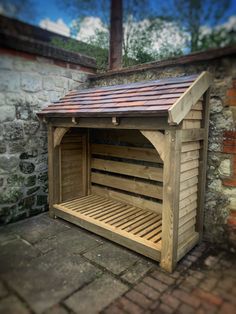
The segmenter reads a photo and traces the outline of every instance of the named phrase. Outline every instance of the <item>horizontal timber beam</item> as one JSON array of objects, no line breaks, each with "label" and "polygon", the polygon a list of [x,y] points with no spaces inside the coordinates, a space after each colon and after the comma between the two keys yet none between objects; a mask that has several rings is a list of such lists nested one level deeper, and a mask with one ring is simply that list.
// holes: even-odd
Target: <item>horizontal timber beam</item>
[{"label": "horizontal timber beam", "polygon": [[114,125],[111,118],[79,118],[79,122],[77,125],[71,122],[71,118],[48,118],[48,123],[56,127],[62,127],[67,128],[71,127],[86,128],[97,128],[120,129],[132,129],[141,130],[139,129],[148,130],[155,130],[176,129],[180,129],[181,127],[180,125],[176,126],[169,125],[166,117],[145,117],[119,118],[119,125]]}]

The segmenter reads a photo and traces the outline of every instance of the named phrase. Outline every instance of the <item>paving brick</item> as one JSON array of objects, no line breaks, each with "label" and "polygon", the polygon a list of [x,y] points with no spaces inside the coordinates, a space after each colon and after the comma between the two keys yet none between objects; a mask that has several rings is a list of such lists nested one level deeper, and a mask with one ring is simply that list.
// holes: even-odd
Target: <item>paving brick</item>
[{"label": "paving brick", "polygon": [[207,278],[202,281],[200,285],[200,288],[207,291],[212,291],[212,289],[216,286],[218,279],[216,278],[210,277],[212,278]]},{"label": "paving brick", "polygon": [[181,305],[177,311],[178,314],[194,314],[196,313],[196,309],[186,304],[181,304]]},{"label": "paving brick", "polygon": [[153,272],[149,275],[152,277],[161,281],[167,285],[169,285],[174,284],[175,280],[176,279],[174,279],[168,275],[164,273],[161,271],[158,270]]},{"label": "paving brick", "polygon": [[174,296],[185,303],[195,308],[197,308],[200,304],[200,300],[194,296],[186,293],[187,292],[185,292],[181,290],[175,290],[173,293]]},{"label": "paving brick", "polygon": [[169,294],[165,293],[161,298],[161,301],[169,306],[174,309],[175,309],[179,306],[180,302],[180,301],[173,296]]},{"label": "paving brick", "polygon": [[154,265],[150,262],[145,260],[139,260],[138,262],[133,265],[122,275],[122,279],[126,280],[127,281],[132,284],[133,284],[140,280],[153,266]]},{"label": "paving brick", "polygon": [[140,306],[145,309],[146,309],[151,305],[152,301],[142,294],[137,291],[133,290],[132,290],[125,294],[126,298],[127,298]]},{"label": "paving brick", "polygon": [[26,306],[15,296],[11,295],[13,296],[10,296],[1,300],[0,305],[0,313],[3,314],[30,314],[30,312]]},{"label": "paving brick", "polygon": [[0,298],[6,297],[8,295],[8,291],[6,287],[5,287],[1,281],[0,282]]},{"label": "paving brick", "polygon": [[229,303],[224,303],[221,308],[220,310],[220,314],[234,314],[236,313],[236,309],[235,305],[233,305]]},{"label": "paving brick", "polygon": [[44,312],[43,314],[68,314],[69,312],[62,306],[58,304],[56,305],[55,305]]},{"label": "paving brick", "polygon": [[95,280],[89,284],[73,294],[68,298],[64,302],[68,308],[70,308],[73,312],[78,313],[98,313],[108,306],[111,303],[120,296],[127,291],[128,287],[114,278],[107,274],[104,274],[99,278]]},{"label": "paving brick", "polygon": [[143,313],[143,309],[138,306],[128,299],[124,297],[121,297],[116,303],[120,309],[124,311],[129,313],[130,314],[141,314]]},{"label": "paving brick", "polygon": [[154,310],[158,309],[159,305],[160,305],[160,301],[159,300],[155,300],[157,301],[153,302],[149,308],[151,311],[156,311],[153,313],[157,313],[159,312]]},{"label": "paving brick", "polygon": [[159,291],[160,292],[165,292],[163,291],[167,290],[168,286],[167,285],[163,283],[158,280],[154,279],[153,278],[148,276],[143,279],[143,282],[150,286],[151,287]]},{"label": "paving brick", "polygon": [[138,291],[144,295],[148,298],[152,300],[157,300],[159,298],[160,294],[160,293],[149,286],[142,282],[140,283],[133,288]]},{"label": "paving brick", "polygon": [[220,306],[223,302],[223,299],[220,297],[211,293],[200,289],[196,289],[194,292],[194,296],[195,295],[199,298],[211,303],[214,305]]},{"label": "paving brick", "polygon": [[108,308],[103,311],[104,314],[124,314],[124,311],[117,306],[118,305],[113,304],[112,305],[108,307]]},{"label": "paving brick", "polygon": [[205,301],[201,301],[201,308],[203,308],[207,314],[217,313],[219,311],[219,307],[210,303],[209,303]]},{"label": "paving brick", "polygon": [[172,314],[174,311],[174,309],[163,303],[159,306],[159,310],[161,311],[162,314],[162,312],[168,314]]}]

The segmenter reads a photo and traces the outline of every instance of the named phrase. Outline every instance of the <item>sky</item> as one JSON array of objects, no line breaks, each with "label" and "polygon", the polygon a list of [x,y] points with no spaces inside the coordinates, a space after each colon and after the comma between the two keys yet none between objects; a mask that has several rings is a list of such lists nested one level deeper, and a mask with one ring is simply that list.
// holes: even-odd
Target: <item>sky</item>
[{"label": "sky", "polygon": [[[70,0],[0,0],[0,14],[1,12],[1,2],[11,3],[11,1],[15,3],[19,2],[20,3],[30,1],[32,5],[29,8],[29,14],[32,6],[33,15],[24,14],[27,10],[22,11],[25,12],[18,18],[30,24],[36,25],[49,30],[66,36],[70,36],[70,28],[77,14],[72,15],[72,12],[66,9],[60,4],[64,1],[69,1]],[[74,37],[85,42],[92,35],[94,34],[97,29],[103,30],[103,25],[102,21],[103,13],[101,9],[87,16],[87,17],[81,26],[79,33]],[[220,22],[221,23],[228,27],[234,25],[234,29],[236,29],[236,0],[232,0],[231,6],[226,15]],[[160,0],[149,0],[151,3],[153,11],[159,12],[160,3],[164,3],[171,8],[173,0],[165,0],[164,2]],[[176,32],[176,38],[172,38],[171,40],[180,46],[184,46],[182,40],[183,34]],[[203,25],[206,29],[210,27],[211,21],[209,20],[207,25]],[[170,33],[167,28],[167,33],[163,33],[163,36],[168,36]],[[101,3],[101,0],[94,0],[95,3]],[[156,48],[158,48],[160,43],[156,42]],[[172,25],[167,26],[172,28]],[[218,0],[220,4],[221,0]]]}]

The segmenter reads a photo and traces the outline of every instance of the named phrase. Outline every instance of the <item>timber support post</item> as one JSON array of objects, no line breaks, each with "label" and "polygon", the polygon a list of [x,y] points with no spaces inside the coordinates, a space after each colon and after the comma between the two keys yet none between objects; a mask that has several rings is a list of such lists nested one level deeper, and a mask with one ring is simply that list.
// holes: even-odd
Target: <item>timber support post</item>
[{"label": "timber support post", "polygon": [[178,234],[179,206],[180,175],[180,168],[181,146],[181,130],[175,130],[171,131],[165,131],[165,156],[164,160],[163,187],[163,200],[162,223],[162,238],[161,261],[161,267],[167,271],[172,272],[177,262]]}]

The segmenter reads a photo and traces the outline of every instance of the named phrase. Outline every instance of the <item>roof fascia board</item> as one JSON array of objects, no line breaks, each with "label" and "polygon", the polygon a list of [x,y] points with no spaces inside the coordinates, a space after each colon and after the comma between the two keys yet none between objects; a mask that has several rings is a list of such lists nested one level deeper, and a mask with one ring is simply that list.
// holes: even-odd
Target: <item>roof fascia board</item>
[{"label": "roof fascia board", "polygon": [[197,104],[196,103],[213,82],[213,78],[211,74],[209,72],[205,71],[191,84],[191,85],[183,94],[168,110],[169,119],[168,120],[169,124],[178,124],[181,122],[191,109],[193,105]]}]

